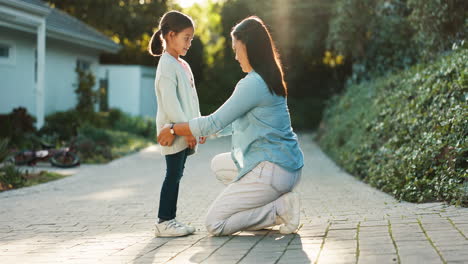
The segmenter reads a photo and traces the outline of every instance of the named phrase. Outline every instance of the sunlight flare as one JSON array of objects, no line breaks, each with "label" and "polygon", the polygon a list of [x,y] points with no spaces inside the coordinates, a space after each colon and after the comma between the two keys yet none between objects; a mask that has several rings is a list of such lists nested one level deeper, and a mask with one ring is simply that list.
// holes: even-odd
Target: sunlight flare
[{"label": "sunlight flare", "polygon": [[176,3],[182,7],[182,8],[186,8],[190,7],[195,4],[202,4],[208,0],[176,0],[175,3]]}]

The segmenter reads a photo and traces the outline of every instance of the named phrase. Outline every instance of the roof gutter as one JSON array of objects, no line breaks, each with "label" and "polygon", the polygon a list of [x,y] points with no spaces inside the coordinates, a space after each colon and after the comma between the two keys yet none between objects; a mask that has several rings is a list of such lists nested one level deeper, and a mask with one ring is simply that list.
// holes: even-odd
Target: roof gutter
[{"label": "roof gutter", "polygon": [[52,11],[47,7],[43,7],[27,3],[22,1],[8,0],[0,0],[0,4],[3,4],[26,12],[32,14],[45,17]]},{"label": "roof gutter", "polygon": [[73,43],[92,48],[97,50],[106,52],[111,53],[116,53],[122,48],[121,45],[114,43],[110,41],[102,41],[92,37],[82,34],[74,32],[67,31],[60,28],[55,27],[51,26],[47,26],[47,36],[56,39],[68,42],[72,39],[77,41],[73,41]]}]

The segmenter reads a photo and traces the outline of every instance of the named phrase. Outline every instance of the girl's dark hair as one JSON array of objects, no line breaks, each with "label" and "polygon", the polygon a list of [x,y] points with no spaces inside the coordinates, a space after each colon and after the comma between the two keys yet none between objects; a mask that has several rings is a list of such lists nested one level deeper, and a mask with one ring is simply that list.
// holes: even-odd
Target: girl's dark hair
[{"label": "girl's dark hair", "polygon": [[160,21],[159,26],[159,30],[153,34],[149,43],[148,49],[149,53],[153,56],[158,56],[162,55],[164,49],[163,44],[163,38],[171,31],[178,33],[190,27],[194,28],[194,23],[192,19],[188,16],[180,12],[176,11],[169,11],[163,15]]},{"label": "girl's dark hair", "polygon": [[248,60],[253,68],[263,79],[266,83],[271,93],[285,97],[287,96],[287,86],[284,80],[284,76],[281,63],[280,58],[270,34],[266,26],[262,20],[255,16],[250,16],[233,27],[231,34],[235,39],[240,41],[246,45]]}]

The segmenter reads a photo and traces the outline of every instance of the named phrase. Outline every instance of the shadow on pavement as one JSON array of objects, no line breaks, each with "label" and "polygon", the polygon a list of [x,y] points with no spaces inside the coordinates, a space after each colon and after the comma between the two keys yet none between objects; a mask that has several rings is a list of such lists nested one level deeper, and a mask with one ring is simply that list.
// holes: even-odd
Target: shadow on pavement
[{"label": "shadow on pavement", "polygon": [[302,244],[300,235],[296,234],[288,235],[283,235],[274,230],[263,230],[259,231],[251,231],[241,232],[231,236],[213,237],[209,235],[195,235],[183,238],[154,238],[146,245],[130,263],[140,264],[159,263],[249,263],[310,263],[314,261],[315,257],[310,258],[312,252],[307,253]]}]

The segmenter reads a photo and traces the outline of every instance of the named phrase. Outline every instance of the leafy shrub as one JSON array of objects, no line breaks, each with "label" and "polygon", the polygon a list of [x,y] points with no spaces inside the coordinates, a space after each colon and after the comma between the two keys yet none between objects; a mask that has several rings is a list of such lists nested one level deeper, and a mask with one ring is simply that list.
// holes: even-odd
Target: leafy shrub
[{"label": "leafy shrub", "polygon": [[10,152],[8,148],[9,143],[9,139],[0,139],[0,163],[4,162],[5,159],[9,156]]},{"label": "leafy shrub", "polygon": [[10,164],[7,164],[0,168],[0,191],[17,188],[23,187],[26,183],[27,180],[23,173],[17,169],[14,165]]},{"label": "leafy shrub", "polygon": [[83,121],[81,120],[80,115],[76,110],[72,109],[67,111],[62,112],[58,112],[48,115],[45,119],[45,123],[43,127],[40,131],[41,134],[53,135],[57,135],[60,140],[68,140],[73,137],[77,135],[77,130]]},{"label": "leafy shrub", "polygon": [[67,111],[54,113],[46,117],[44,126],[40,132],[43,135],[57,135],[60,140],[70,140],[72,137],[77,136],[78,130],[83,127],[90,127],[123,131],[147,138],[152,140],[155,136],[155,123],[152,119],[140,117],[133,117],[117,109],[112,109],[108,112],[101,112],[88,115],[87,120],[83,120],[80,113],[73,109]]},{"label": "leafy shrub", "polygon": [[326,42],[327,48],[335,53],[343,55],[347,60],[351,60],[353,65],[353,73],[350,80],[359,81],[382,75],[390,71],[405,69],[418,62],[424,62],[434,58],[441,52],[449,50],[454,43],[460,43],[468,36],[466,11],[468,7],[468,2],[464,0],[423,0],[336,0],[332,9],[333,15],[329,23],[329,30]]},{"label": "leafy shrub", "polygon": [[78,130],[77,149],[84,163],[99,163],[106,162],[119,157],[125,154],[133,152],[149,145],[151,142],[146,139],[130,133],[122,131],[117,131],[108,129],[96,128],[90,125],[85,125]]},{"label": "leafy shrub", "polygon": [[14,165],[7,161],[7,157],[11,154],[8,148],[9,143],[9,139],[0,139],[0,191],[17,188],[24,186],[26,179],[20,171],[16,169]]},{"label": "leafy shrub", "polygon": [[114,126],[117,123],[123,118],[121,117],[125,114],[120,110],[115,108],[113,108],[108,111],[108,115],[107,117],[109,124],[110,127]]},{"label": "leafy shrub", "polygon": [[408,6],[412,11],[408,19],[415,31],[413,39],[421,51],[423,57],[432,58],[437,54],[450,48],[452,44],[464,39],[468,36],[468,19],[466,11],[468,8],[468,1],[464,0],[447,0],[443,1],[437,0],[427,0],[423,1],[417,0],[408,0]]},{"label": "leafy shrub", "polygon": [[392,193],[396,198],[413,202],[443,201],[468,206],[468,194],[462,185],[468,183],[468,122],[466,117],[468,84],[468,49],[460,49],[430,65],[418,65],[407,71],[355,85],[350,85],[344,94],[331,100],[325,112],[323,128],[320,134],[320,144],[337,162],[348,171],[374,186],[386,192]]},{"label": "leafy shrub", "polygon": [[77,68],[76,70],[78,77],[78,83],[75,92],[77,96],[78,102],[76,106],[76,110],[84,120],[87,120],[93,116],[94,110],[94,104],[97,102],[98,96],[97,92],[93,90],[95,83],[95,76],[89,71],[84,71]]},{"label": "leafy shrub", "polygon": [[156,130],[155,120],[149,118],[137,116],[131,116],[117,109],[110,109],[107,119],[109,124],[108,128],[120,131],[124,131],[130,133],[150,139],[154,139]]},{"label": "leafy shrub", "polygon": [[79,129],[79,135],[76,143],[79,154],[83,162],[94,160],[98,162],[102,162],[107,160],[111,160],[112,158],[111,148],[112,140],[107,130],[96,128],[90,125],[86,125]]},{"label": "leafy shrub", "polygon": [[36,128],[34,127],[35,119],[28,113],[26,108],[19,107],[16,108],[10,113],[6,115],[0,115],[0,138],[7,138],[10,140],[10,144],[14,146],[20,147],[21,143],[28,134],[36,133]]}]

